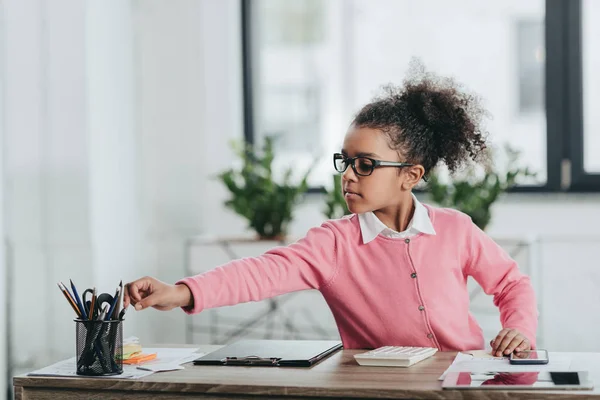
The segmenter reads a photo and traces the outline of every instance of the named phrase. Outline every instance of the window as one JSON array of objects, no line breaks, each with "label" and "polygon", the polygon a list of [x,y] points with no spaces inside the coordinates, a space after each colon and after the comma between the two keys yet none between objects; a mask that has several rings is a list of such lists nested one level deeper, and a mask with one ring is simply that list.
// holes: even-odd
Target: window
[{"label": "window", "polygon": [[545,56],[544,39],[544,24],[542,20],[521,20],[517,22],[518,71],[519,85],[519,112],[523,113],[538,112],[543,112],[545,109],[544,94],[544,60]]},{"label": "window", "polygon": [[[592,0],[497,0],[486,2],[474,0],[326,0],[242,0],[246,11],[245,48],[252,53],[245,68],[251,70],[251,93],[246,98],[252,113],[249,140],[260,142],[265,135],[279,136],[276,163],[286,167],[291,161],[302,167],[314,163],[311,186],[329,186],[333,171],[330,158],[332,153],[339,150],[347,127],[355,113],[388,83],[401,84],[412,57],[420,58],[428,70],[444,76],[451,76],[482,97],[493,118],[486,125],[493,146],[499,148],[508,143],[522,152],[521,163],[538,173],[516,190],[600,190],[600,185],[591,184],[589,174],[600,172],[600,134],[593,135],[594,127],[600,127],[600,117],[590,111],[600,104],[600,92],[589,89],[583,91],[585,99],[577,102],[577,79],[585,81],[585,88],[600,87],[600,76],[592,72],[600,67],[600,24],[591,22],[600,20],[600,5]],[[584,27],[583,44],[579,43],[577,32]],[[584,71],[576,75],[581,62],[583,45]],[[585,129],[581,128],[583,115],[581,104],[585,105]],[[585,168],[578,168],[585,158]]]},{"label": "window", "polygon": [[[599,63],[598,52],[597,25],[600,18],[599,8],[595,1],[583,0],[562,1],[558,0],[547,0],[547,9],[551,14],[551,22],[547,27],[546,37],[551,39],[556,46],[547,46],[547,57],[548,75],[546,82],[548,117],[548,140],[556,143],[561,152],[549,149],[549,154],[555,153],[550,159],[560,158],[560,168],[552,173],[560,172],[560,189],[575,191],[600,191],[600,169],[597,163],[600,152],[597,130],[600,126],[596,110],[600,105],[600,98],[597,93]],[[557,168],[549,163],[549,167]]]},{"label": "window", "polygon": [[320,67],[318,64],[324,40],[324,11],[323,2],[319,0],[304,0],[289,2],[284,2],[277,0],[263,0],[256,3],[258,15],[263,16],[256,29],[258,40],[259,67],[257,78],[259,85],[257,92],[261,96],[255,98],[259,112],[257,123],[257,137],[260,141],[266,135],[278,137],[277,146],[279,152],[311,153],[311,144],[319,142],[319,134],[322,130],[320,107],[322,96],[320,82],[315,73]]},{"label": "window", "polygon": [[583,67],[583,98],[584,110],[583,108],[584,122],[583,130],[584,132],[583,142],[584,154],[584,169],[586,173],[591,173],[596,174],[600,173],[600,113],[598,112],[600,105],[600,2],[591,0],[583,0],[582,19],[582,35],[583,41],[582,45]]}]

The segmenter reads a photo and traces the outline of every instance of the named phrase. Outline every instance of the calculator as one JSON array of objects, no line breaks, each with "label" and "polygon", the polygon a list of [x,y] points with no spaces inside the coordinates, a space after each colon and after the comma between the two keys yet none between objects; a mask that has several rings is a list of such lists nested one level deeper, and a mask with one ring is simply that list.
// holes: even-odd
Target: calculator
[{"label": "calculator", "polygon": [[437,348],[423,347],[395,346],[384,346],[367,352],[354,355],[354,357],[358,364],[364,366],[379,366],[402,367],[408,367],[426,359],[432,356],[437,352]]}]

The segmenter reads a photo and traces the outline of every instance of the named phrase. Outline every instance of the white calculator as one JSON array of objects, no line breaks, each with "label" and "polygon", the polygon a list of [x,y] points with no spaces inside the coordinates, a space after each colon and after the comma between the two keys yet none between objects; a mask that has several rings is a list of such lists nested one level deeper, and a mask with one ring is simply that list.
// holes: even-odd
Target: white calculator
[{"label": "white calculator", "polygon": [[426,359],[432,356],[437,352],[437,348],[421,347],[395,346],[384,346],[367,352],[354,355],[355,360],[357,361],[359,365],[368,366],[383,366],[404,367],[408,367],[416,363]]}]

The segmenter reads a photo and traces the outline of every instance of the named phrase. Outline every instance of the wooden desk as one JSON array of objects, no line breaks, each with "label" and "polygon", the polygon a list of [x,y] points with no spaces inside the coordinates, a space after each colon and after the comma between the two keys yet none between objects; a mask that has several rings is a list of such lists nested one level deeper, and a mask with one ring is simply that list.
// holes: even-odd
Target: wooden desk
[{"label": "wooden desk", "polygon": [[[132,399],[181,399],[195,397],[206,399],[297,399],[309,397],[348,398],[402,398],[469,399],[474,398],[497,399],[537,399],[541,398],[564,399],[590,397],[600,398],[600,353],[572,353],[573,367],[590,371],[596,387],[593,391],[528,391],[454,391],[442,390],[438,378],[451,363],[456,353],[452,352],[441,352],[431,358],[409,368],[361,367],[352,358],[359,350],[343,350],[311,368],[228,367],[224,366],[194,366],[188,363],[185,370],[159,373],[138,380],[112,379],[32,377],[18,376],[13,379],[16,399],[86,399],[91,398]],[[198,346],[202,352],[212,351],[220,346]]]}]

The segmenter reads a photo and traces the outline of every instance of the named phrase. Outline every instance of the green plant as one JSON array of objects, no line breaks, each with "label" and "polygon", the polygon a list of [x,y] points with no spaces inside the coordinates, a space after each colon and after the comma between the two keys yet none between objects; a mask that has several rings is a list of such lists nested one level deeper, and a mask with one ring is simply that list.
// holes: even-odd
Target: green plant
[{"label": "green plant", "polygon": [[502,169],[494,169],[493,155],[489,154],[489,163],[479,169],[473,164],[469,165],[459,177],[451,177],[449,182],[444,183],[439,170],[435,168],[430,174],[427,185],[431,199],[440,206],[458,209],[471,217],[474,223],[482,229],[486,228],[491,219],[491,207],[501,194],[516,184],[517,179],[527,177],[534,177],[535,175],[528,167],[522,168],[517,166],[517,162],[520,156],[520,152],[506,144],[505,148],[506,162]]},{"label": "green plant", "polygon": [[325,189],[326,207],[323,212],[326,217],[330,219],[340,218],[345,215],[350,214],[350,212],[347,207],[347,205],[342,192],[341,175],[335,174],[333,177],[333,188],[330,190]]},{"label": "green plant", "polygon": [[232,147],[237,156],[241,159],[242,165],[240,169],[229,169],[217,175],[231,193],[231,198],[225,202],[226,206],[248,220],[249,227],[253,229],[261,239],[282,239],[287,233],[288,225],[293,217],[293,209],[308,188],[307,180],[310,168],[303,176],[299,184],[292,183],[292,166],[285,171],[281,182],[276,182],[273,177],[272,164],[274,159],[273,138],[267,136],[260,154],[250,145],[240,145],[234,142]]}]

